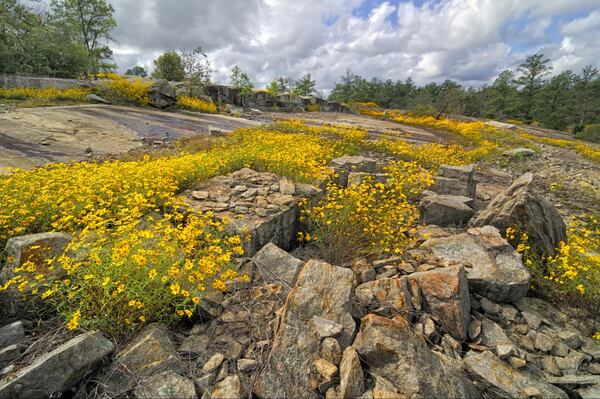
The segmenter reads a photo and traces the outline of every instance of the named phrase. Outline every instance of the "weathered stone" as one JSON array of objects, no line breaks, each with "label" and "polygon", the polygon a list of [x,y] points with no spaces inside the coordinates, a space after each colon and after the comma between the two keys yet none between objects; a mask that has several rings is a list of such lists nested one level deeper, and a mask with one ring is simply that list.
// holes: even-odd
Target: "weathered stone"
[{"label": "weathered stone", "polygon": [[222,363],[225,359],[225,356],[221,353],[214,353],[209,359],[203,366],[202,368],[202,372],[207,373],[209,373],[217,369]]},{"label": "weathered stone", "polygon": [[321,358],[317,358],[313,363],[316,370],[325,380],[330,380],[337,374],[338,370],[337,366],[331,363],[326,360]]},{"label": "weathered stone", "polygon": [[544,371],[550,375],[555,376],[561,376],[562,374],[561,369],[558,364],[556,359],[552,356],[546,356],[542,358],[542,367]]},{"label": "weathered stone", "polygon": [[192,191],[191,194],[192,198],[193,198],[196,200],[204,200],[208,199],[210,194],[209,193],[208,191]]},{"label": "weathered stone", "polygon": [[353,172],[349,172],[347,179],[347,185],[350,186],[355,185],[359,185],[366,181],[377,184],[377,183],[382,184],[387,184],[388,175],[384,173],[375,173]]},{"label": "weathered stone", "polygon": [[475,198],[476,184],[474,177],[474,165],[459,166],[441,165],[439,169],[438,174],[434,179],[435,180],[434,184],[430,189],[440,195],[461,195],[471,198]]},{"label": "weathered stone", "polygon": [[420,291],[422,310],[433,315],[440,323],[445,330],[458,340],[465,340],[467,336],[470,313],[470,299],[466,274],[463,266],[452,266],[428,271],[414,273],[401,278],[407,280],[411,292]]},{"label": "weathered stone", "polygon": [[150,104],[158,108],[165,108],[173,105],[176,101],[176,96],[175,92],[173,88],[168,81],[160,79],[154,82],[150,87],[148,92],[150,99]]},{"label": "weathered stone", "polygon": [[178,352],[184,355],[195,357],[203,354],[206,350],[209,344],[209,337],[206,335],[192,335],[185,338],[178,349]]},{"label": "weathered stone", "polygon": [[233,399],[242,397],[242,388],[240,378],[236,375],[228,376],[218,383],[215,386],[210,397],[216,399]]},{"label": "weathered stone", "polygon": [[254,370],[258,367],[258,363],[256,360],[250,359],[239,359],[237,362],[237,367],[239,371],[245,372],[249,372]]},{"label": "weathered stone", "polygon": [[114,349],[114,345],[99,332],[90,332],[79,335],[47,353],[34,360],[32,364],[20,370],[14,375],[0,381],[0,399],[25,399],[46,398],[59,393],[71,387],[87,374],[95,369]]},{"label": "weathered stone", "polygon": [[506,345],[502,344],[504,345],[497,345],[496,348],[496,355],[500,358],[504,360],[510,357],[515,354],[516,350],[515,346],[511,344],[510,345]]},{"label": "weathered stone", "polygon": [[562,371],[562,375],[571,375],[579,373],[581,371],[586,369],[586,365],[590,362],[591,356],[574,350],[570,351],[568,355],[563,357],[555,357],[558,366]]},{"label": "weathered stone", "polygon": [[490,315],[497,315],[502,311],[502,307],[499,305],[490,301],[490,300],[484,297],[480,300],[481,309],[486,313]]},{"label": "weathered stone", "polygon": [[572,349],[578,349],[581,345],[583,341],[580,333],[576,331],[568,330],[567,329],[558,331],[558,337],[568,345]]},{"label": "weathered stone", "polygon": [[216,318],[220,315],[222,311],[221,304],[224,298],[223,292],[215,290],[202,297],[202,299],[197,305],[196,309],[200,318],[205,319],[209,319]]},{"label": "weathered stone", "polygon": [[10,345],[0,349],[0,369],[2,369],[8,365],[16,359],[21,355],[21,348],[17,345]]},{"label": "weathered stone", "polygon": [[319,337],[322,339],[330,337],[335,337],[343,331],[344,327],[340,324],[323,318],[315,315],[310,319],[310,323],[312,327]]},{"label": "weathered stone", "polygon": [[500,235],[498,230],[490,225],[482,228],[471,228],[467,232],[447,237],[436,238],[425,241],[420,247],[432,250],[434,255],[446,262],[470,263],[472,267],[466,268],[467,277],[470,291],[486,297],[495,302],[507,302],[519,300],[525,296],[529,287],[530,275],[523,265],[520,255]]},{"label": "weathered stone", "polygon": [[258,271],[266,282],[282,282],[290,286],[294,285],[297,276],[304,262],[292,256],[272,243],[268,243],[259,251],[253,256],[252,260],[256,266]]},{"label": "weathered stone", "polygon": [[22,321],[17,321],[10,324],[0,327],[0,348],[15,344],[21,343],[25,337],[25,330]]},{"label": "weathered stone", "polygon": [[527,173],[514,181],[512,185],[503,193],[497,196],[477,218],[473,226],[480,226],[493,225],[503,232],[509,227],[514,228],[521,232],[527,233],[529,237],[529,243],[543,254],[554,254],[554,249],[558,247],[561,241],[566,241],[566,227],[556,208],[546,199],[533,190],[533,174]]},{"label": "weathered stone", "polygon": [[296,192],[294,183],[289,179],[285,178],[282,178],[279,182],[279,190],[282,194],[289,195],[294,195]]},{"label": "weathered stone", "polygon": [[475,211],[465,203],[472,201],[470,198],[462,196],[444,195],[435,195],[425,197],[419,202],[420,222],[426,224],[432,224],[440,226],[457,225],[463,225],[471,219]]},{"label": "weathered stone", "polygon": [[509,356],[516,352],[514,345],[501,326],[488,319],[484,318],[481,321],[482,330],[478,340],[479,343],[493,349],[496,353],[500,352],[502,353],[508,349],[504,348],[499,351],[497,348],[501,346],[506,347],[512,347],[513,349],[511,353],[506,356]]},{"label": "weathered stone", "polygon": [[363,392],[363,380],[364,376],[357,351],[353,347],[349,347],[344,350],[339,369],[340,371],[340,396],[343,398],[355,398],[360,396]]},{"label": "weathered stone", "polygon": [[321,346],[320,356],[324,359],[334,364],[340,364],[342,353],[340,346],[336,339],[332,338],[325,338],[322,343]]},{"label": "weathered stone", "polygon": [[4,266],[0,271],[0,284],[14,277],[13,270],[29,260],[37,265],[37,271],[48,276],[59,277],[58,270],[61,268],[55,268],[55,271],[46,270],[47,266],[46,260],[57,257],[63,254],[68,244],[73,238],[69,235],[64,233],[53,232],[49,233],[42,233],[13,237],[8,239],[5,250],[6,254],[6,262]]},{"label": "weathered stone", "polygon": [[334,172],[333,181],[337,184],[345,187],[348,183],[348,179],[349,173],[353,172],[374,173],[376,169],[376,161],[373,159],[360,156],[350,156],[346,155],[332,160],[331,164]]},{"label": "weathered stone", "polygon": [[535,348],[541,351],[546,352],[550,352],[554,346],[554,342],[553,341],[550,337],[543,333],[537,333],[534,343]]},{"label": "weathered stone", "polygon": [[355,290],[355,298],[358,306],[362,308],[364,314],[375,309],[379,309],[397,314],[406,314],[412,307],[410,303],[411,296],[408,290],[408,285],[407,280],[400,278],[385,278],[360,284]]},{"label": "weathered stone", "polygon": [[172,398],[191,399],[197,398],[195,387],[193,381],[178,374],[172,371],[167,371],[142,379],[139,383],[134,392],[137,399],[168,399]]},{"label": "weathered stone", "polygon": [[538,396],[546,398],[554,398],[569,399],[565,392],[545,382],[541,379],[534,378],[515,369],[509,366],[491,352],[487,351],[480,354],[468,356],[463,360],[467,372],[472,375],[475,379],[481,383],[489,397],[503,397],[528,398],[532,392],[537,392]]},{"label": "weathered stone", "polygon": [[263,371],[258,377],[253,389],[255,395],[262,397],[315,397],[319,382],[317,373],[313,363],[320,351],[321,339],[316,333],[307,327],[313,316],[318,316],[342,325],[344,330],[337,336],[341,347],[345,348],[351,344],[355,333],[356,325],[350,313],[352,300],[352,290],[354,275],[350,269],[332,266],[324,262],[312,260],[305,264],[298,277],[296,285],[289,294],[281,316],[281,321],[272,346],[268,361]]},{"label": "weathered stone", "polygon": [[140,379],[151,375],[159,371],[170,369],[174,371],[180,370],[182,365],[175,350],[175,346],[171,340],[170,333],[164,326],[156,324],[150,324],[141,331],[128,343],[126,347],[117,354],[113,362],[108,368],[101,384],[104,388],[106,396],[117,396],[131,389]]},{"label": "weathered stone", "polygon": [[513,368],[518,369],[524,368],[527,364],[527,362],[523,359],[513,356],[512,356],[508,358],[508,362]]},{"label": "weathered stone", "polygon": [[572,375],[557,377],[552,377],[547,380],[551,383],[561,388],[567,392],[573,397],[585,399],[597,399],[600,395],[600,376],[590,376],[582,375],[578,376]]},{"label": "weathered stone", "polygon": [[525,157],[533,156],[535,153],[535,151],[531,149],[527,148],[513,148],[515,149],[508,150],[503,152],[503,156],[508,157],[514,158]]},{"label": "weathered stone", "polygon": [[378,375],[388,380],[393,387],[385,391],[396,391],[403,397],[446,397],[479,398],[480,396],[476,388],[460,371],[440,360],[427,346],[426,342],[420,337],[413,333],[405,320],[399,316],[392,320],[374,315],[367,315],[361,321],[361,326],[353,346],[364,361],[368,366],[368,372],[372,375]]},{"label": "weathered stone", "polygon": [[481,334],[482,328],[482,324],[480,320],[474,320],[469,323],[468,330],[468,335],[469,339],[473,340],[477,338]]}]

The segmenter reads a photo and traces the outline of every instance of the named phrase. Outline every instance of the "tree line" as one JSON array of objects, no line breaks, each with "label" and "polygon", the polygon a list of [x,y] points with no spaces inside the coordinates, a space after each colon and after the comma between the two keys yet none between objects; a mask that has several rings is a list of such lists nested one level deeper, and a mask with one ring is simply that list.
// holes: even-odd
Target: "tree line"
[{"label": "tree line", "polygon": [[22,73],[45,76],[72,78],[94,75],[102,71],[112,70],[117,67],[111,62],[112,52],[108,46],[111,31],[116,27],[113,7],[106,0],[51,0],[48,9],[43,8],[41,2],[34,1],[34,5],[27,5],[17,0],[0,0],[0,72],[11,73]]},{"label": "tree line", "polygon": [[373,101],[384,107],[406,109],[439,117],[445,114],[458,114],[475,117],[493,118],[500,120],[515,119],[530,123],[535,122],[552,129],[570,129],[575,132],[580,131],[585,125],[600,123],[600,74],[597,68],[591,65],[585,67],[578,74],[568,70],[549,78],[552,68],[542,53],[529,56],[516,70],[504,70],[492,84],[476,88],[462,86],[453,80],[417,86],[411,78],[402,81],[384,80],[375,78],[368,80],[347,70],[331,92],[330,100],[342,102],[362,102]]}]

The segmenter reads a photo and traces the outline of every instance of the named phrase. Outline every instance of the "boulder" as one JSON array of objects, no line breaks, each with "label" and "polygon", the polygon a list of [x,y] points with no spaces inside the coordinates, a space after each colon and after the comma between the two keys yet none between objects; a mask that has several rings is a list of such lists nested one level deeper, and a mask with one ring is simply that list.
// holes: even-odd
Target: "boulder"
[{"label": "boulder", "polygon": [[191,399],[196,399],[197,395],[193,381],[178,374],[172,371],[167,371],[146,378],[140,381],[134,392],[137,399],[168,399],[172,398]]},{"label": "boulder", "polygon": [[542,379],[533,377],[511,367],[491,352],[487,351],[480,354],[467,356],[463,361],[467,372],[476,380],[480,383],[483,389],[489,397],[498,397],[527,398],[532,397],[555,398],[567,399],[568,395],[564,391],[549,384]]},{"label": "boulder", "polygon": [[476,186],[476,182],[474,178],[474,164],[463,166],[441,165],[438,171],[438,175],[434,179],[434,185],[429,189],[441,195],[456,195],[465,196],[471,198],[475,198]]},{"label": "boulder", "polygon": [[355,348],[349,347],[344,350],[339,368],[340,376],[340,396],[343,398],[355,398],[360,396],[363,392],[363,379],[364,377],[358,354]]},{"label": "boulder", "polygon": [[29,260],[35,263],[39,270],[45,274],[51,272],[40,270],[46,265],[45,260],[62,255],[72,238],[69,234],[54,232],[50,232],[11,237],[7,242],[5,250],[7,262],[0,272],[0,283],[4,282],[14,277],[13,270]]},{"label": "boulder", "polygon": [[319,357],[321,338],[312,328],[308,328],[313,317],[317,316],[343,326],[343,330],[336,336],[342,350],[350,345],[354,337],[356,326],[350,312],[352,300],[353,273],[350,269],[333,266],[321,261],[311,260],[305,264],[298,276],[296,285],[291,291],[282,310],[281,318],[267,362],[253,387],[254,394],[260,397],[318,397],[319,375],[314,364],[315,359]]},{"label": "boulder", "polygon": [[370,312],[376,312],[385,315],[393,315],[395,314],[408,315],[412,309],[411,302],[411,297],[406,280],[401,278],[384,278],[360,284],[355,290],[355,302],[364,315]]},{"label": "boulder", "polygon": [[495,302],[508,302],[517,301],[526,296],[529,286],[530,276],[522,262],[521,257],[500,234],[496,227],[486,226],[481,228],[471,228],[466,232],[446,237],[429,239],[420,246],[430,250],[437,257],[446,262],[458,262],[468,266],[466,270],[469,288],[472,293],[477,293]]},{"label": "boulder", "polygon": [[52,397],[70,388],[81,379],[96,368],[114,349],[114,345],[99,332],[90,332],[79,335],[36,359],[28,366],[18,371],[15,375],[11,375],[0,382],[0,399],[31,399]]},{"label": "boulder", "polygon": [[444,195],[432,195],[422,198],[419,204],[420,218],[420,222],[426,224],[431,224],[440,226],[457,225],[462,225],[469,221],[473,216],[475,212],[467,203],[472,203],[472,199],[464,196]]},{"label": "boulder", "polygon": [[164,326],[156,324],[150,324],[137,334],[116,356],[113,362],[108,368],[104,380],[101,384],[107,396],[119,396],[135,386],[139,380],[157,373],[168,370],[179,371],[182,367],[169,332]]},{"label": "boulder", "polygon": [[289,286],[293,286],[297,276],[304,262],[294,257],[285,251],[281,249],[272,243],[268,243],[259,251],[253,256],[252,260],[256,266],[259,273],[266,282],[276,282],[283,283]]},{"label": "boulder", "polygon": [[375,173],[377,168],[376,160],[362,156],[356,156],[344,155],[346,156],[339,157],[332,160],[331,164],[334,174],[334,182],[342,186],[347,186],[349,174],[352,172],[358,173],[359,172],[370,174]]},{"label": "boulder", "polygon": [[215,385],[211,395],[209,397],[213,399],[234,399],[242,397],[242,388],[240,378],[236,375],[227,377]]},{"label": "boulder", "polygon": [[353,345],[363,361],[368,365],[368,372],[372,375],[376,375],[384,378],[394,387],[385,390],[390,391],[397,390],[398,397],[451,398],[479,398],[480,395],[476,388],[461,371],[444,362],[429,349],[424,339],[412,332],[406,320],[399,316],[392,320],[374,315],[367,315],[361,321],[361,326]]},{"label": "boulder", "polygon": [[150,87],[148,93],[150,97],[150,104],[155,107],[160,108],[166,108],[175,104],[176,100],[176,94],[173,88],[169,82],[161,79],[154,82]]},{"label": "boulder", "polygon": [[25,330],[22,321],[17,321],[10,324],[0,327],[0,348],[12,345],[21,343],[25,337]]},{"label": "boulder", "polygon": [[419,291],[419,295],[421,300],[420,309],[432,315],[439,321],[443,328],[458,340],[466,340],[470,317],[470,301],[467,276],[463,266],[452,266],[423,272],[413,273],[401,278],[407,280],[411,292]]},{"label": "boulder", "polygon": [[530,243],[533,248],[546,255],[552,254],[562,241],[566,241],[566,226],[556,208],[546,199],[533,190],[533,173],[527,173],[516,179],[506,191],[494,198],[475,220],[474,226],[479,227],[487,225],[493,225],[503,232],[509,227],[528,234]]}]

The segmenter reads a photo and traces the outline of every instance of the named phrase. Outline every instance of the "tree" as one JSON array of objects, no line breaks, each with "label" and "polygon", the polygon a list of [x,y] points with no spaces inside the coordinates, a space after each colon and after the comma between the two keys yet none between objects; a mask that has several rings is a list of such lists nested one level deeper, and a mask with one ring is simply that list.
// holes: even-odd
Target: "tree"
[{"label": "tree", "polygon": [[300,78],[295,84],[293,91],[295,95],[309,96],[314,95],[315,91],[316,82],[311,78],[311,74],[307,73]]},{"label": "tree", "polygon": [[581,76],[575,77],[574,90],[576,94],[577,102],[577,111],[579,118],[576,130],[581,130],[585,125],[590,105],[597,96],[594,95],[593,84],[594,79],[598,79],[599,73],[598,69],[590,65],[588,65],[583,68]]},{"label": "tree", "polygon": [[128,75],[132,75],[136,76],[145,77],[148,75],[146,69],[140,66],[135,66],[132,68],[127,70],[125,74]]},{"label": "tree", "polygon": [[516,99],[518,92],[514,80],[514,73],[509,70],[504,70],[496,79],[490,89],[490,96],[488,104],[488,108],[486,111],[488,115],[500,119],[504,119],[509,114],[513,113]]},{"label": "tree", "polygon": [[165,79],[171,81],[182,81],[185,77],[185,72],[182,59],[180,55],[176,51],[170,50],[162,54],[156,59],[154,60],[155,68],[152,74],[153,77],[157,79]]},{"label": "tree", "polygon": [[335,85],[330,96],[330,100],[342,103],[348,102],[352,99],[354,92],[354,86],[353,84],[356,78],[356,76],[352,73],[350,69],[346,69],[345,74],[341,78],[341,83],[335,83]]},{"label": "tree", "polygon": [[266,90],[275,96],[282,94],[287,93],[289,89],[289,79],[286,77],[280,76],[280,77],[273,79],[269,85],[267,86]]},{"label": "tree", "polygon": [[450,113],[461,113],[461,86],[452,80],[446,79],[439,88],[438,93],[436,97],[435,104],[437,111],[436,119],[439,119],[442,115]]},{"label": "tree", "polygon": [[236,65],[232,69],[230,78],[231,82],[231,86],[235,88],[241,89],[242,95],[247,95],[251,93],[254,86],[250,80],[249,76],[244,72],[242,71],[240,67]]},{"label": "tree", "polygon": [[573,114],[572,88],[574,77],[571,71],[565,71],[552,78],[548,84],[544,86],[541,92],[541,96],[544,106],[540,109],[539,116],[541,123],[545,126],[554,129],[563,129],[567,127],[571,121],[571,117]]},{"label": "tree", "polygon": [[90,65],[89,72],[95,74],[102,70],[114,69],[115,65],[106,61],[112,57],[112,52],[107,44],[111,38],[110,33],[116,26],[116,22],[113,16],[114,10],[112,6],[105,0],[52,0],[51,5],[53,16],[56,20],[58,25],[63,27],[68,34],[73,34],[84,46],[90,59]]},{"label": "tree", "polygon": [[548,65],[550,60],[540,53],[538,53],[527,57],[524,63],[520,64],[517,70],[520,75],[515,82],[523,87],[522,95],[523,99],[524,118],[526,122],[531,122],[535,108],[537,104],[538,95],[544,83],[543,77],[550,73],[552,67]]}]

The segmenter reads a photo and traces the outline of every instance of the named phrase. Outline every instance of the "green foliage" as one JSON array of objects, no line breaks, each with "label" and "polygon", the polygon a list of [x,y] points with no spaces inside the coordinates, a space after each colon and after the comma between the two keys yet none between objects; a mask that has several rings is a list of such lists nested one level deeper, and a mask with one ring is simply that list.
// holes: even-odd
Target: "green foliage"
[{"label": "green foliage", "polygon": [[51,7],[55,24],[76,41],[82,44],[86,49],[89,59],[87,72],[93,74],[114,69],[116,65],[108,61],[112,58],[112,52],[107,44],[111,38],[110,33],[116,26],[116,21],[113,16],[114,10],[111,4],[104,0],[52,0]]},{"label": "green foliage", "polygon": [[185,78],[187,82],[188,94],[190,96],[197,96],[202,93],[202,89],[205,85],[210,83],[210,76],[212,72],[211,66],[207,56],[203,51],[201,47],[190,50],[182,49],[180,52]]},{"label": "green foliage", "polygon": [[533,120],[533,112],[538,104],[539,97],[538,94],[543,87],[543,77],[551,72],[552,67],[548,65],[550,60],[540,53],[538,53],[527,57],[524,63],[520,64],[517,70],[519,76],[515,81],[518,85],[523,87],[521,94],[521,99],[524,115],[523,117],[525,121],[530,122]]},{"label": "green foliage", "polygon": [[311,74],[307,73],[300,78],[295,84],[293,91],[294,94],[299,95],[306,96],[310,96],[315,94],[315,90],[316,82],[311,78]]},{"label": "green foliage", "polygon": [[280,76],[280,77],[273,79],[266,89],[268,92],[275,96],[286,93],[289,91],[289,79],[286,77]]},{"label": "green foliage", "polygon": [[148,75],[146,69],[140,66],[135,66],[132,68],[127,70],[125,74],[127,75],[131,75],[136,76],[145,77]]},{"label": "green foliage", "polygon": [[596,143],[600,145],[600,124],[592,124],[586,126],[583,130],[576,133],[575,136],[578,139]]},{"label": "green foliage", "polygon": [[252,93],[254,86],[249,77],[246,73],[242,71],[240,67],[236,65],[232,69],[230,77],[231,85],[232,87],[241,89],[242,95],[247,95]]},{"label": "green foliage", "polygon": [[165,79],[169,81],[182,81],[185,77],[185,71],[182,58],[176,51],[171,50],[161,54],[155,61],[154,59],[155,68],[152,74],[153,77],[159,79]]}]

